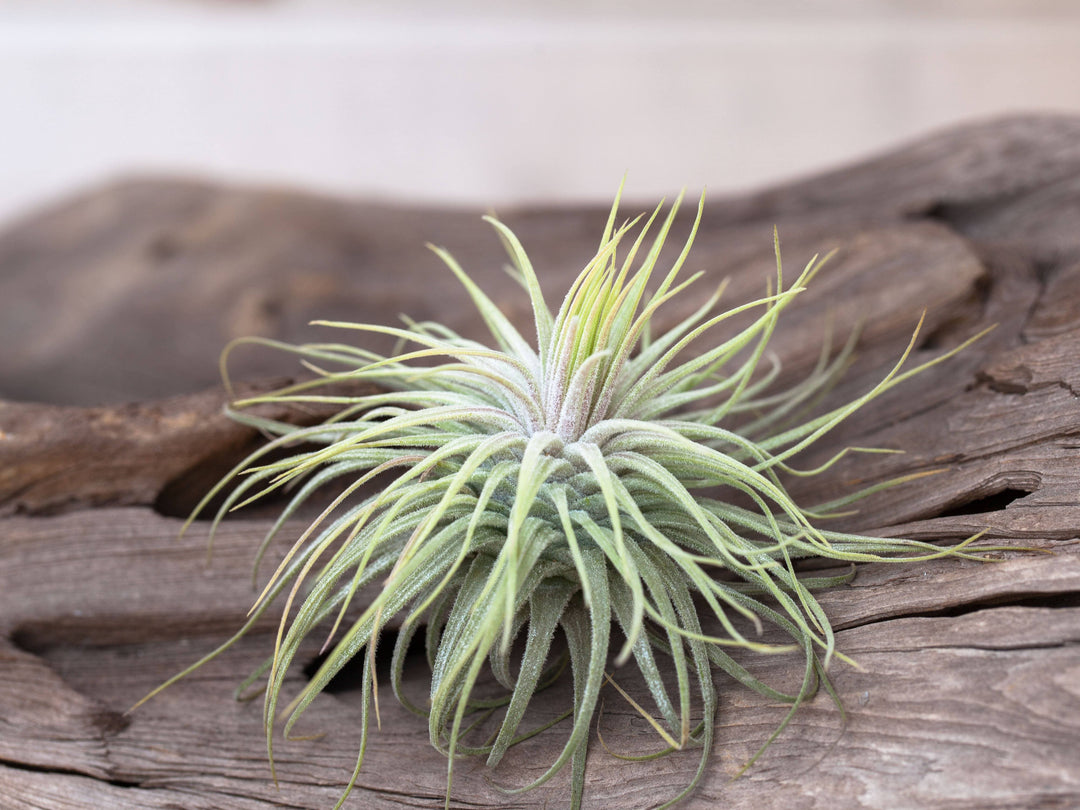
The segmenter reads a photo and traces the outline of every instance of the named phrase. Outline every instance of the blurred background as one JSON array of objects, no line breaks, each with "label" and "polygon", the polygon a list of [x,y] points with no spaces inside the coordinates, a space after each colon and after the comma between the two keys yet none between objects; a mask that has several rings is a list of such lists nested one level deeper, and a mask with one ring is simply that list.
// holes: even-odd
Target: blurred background
[{"label": "blurred background", "polygon": [[[633,203],[707,185],[714,217],[724,195],[784,183],[886,151],[950,125],[1024,112],[1080,113],[1080,3],[1061,0],[665,0],[92,0],[0,0],[0,398],[78,405],[152,399],[216,386],[220,350],[232,339],[255,334],[299,343],[317,337],[312,318],[397,323],[398,312],[437,319],[468,333],[477,320],[424,242],[441,243],[486,283],[504,306],[515,307],[516,291],[500,270],[501,250],[475,212],[496,207],[514,226],[553,290],[587,258],[610,198],[625,173]],[[946,185],[980,160],[1020,161],[1032,142],[1021,137],[997,157],[982,155],[978,139],[957,143],[955,157],[937,164],[916,155],[900,186]],[[772,273],[771,214],[759,213],[741,255],[727,233],[709,261],[713,273],[753,260]],[[255,350],[233,353],[230,367],[245,378],[295,373],[293,357]],[[795,255],[835,247],[840,214],[829,222],[830,243],[799,245],[789,221],[779,223]],[[874,187],[870,197],[894,198],[899,189]]]},{"label": "blurred background", "polygon": [[1016,111],[1080,111],[1080,4],[1071,0],[817,0],[669,0],[664,3],[609,0],[404,0],[381,2],[354,0],[0,0],[0,111],[5,149],[0,159],[0,224],[62,193],[135,173],[156,172],[284,186],[385,200],[478,206],[525,202],[606,201],[626,171],[635,196],[647,199],[685,185],[725,192],[772,184],[873,153],[940,126]]}]

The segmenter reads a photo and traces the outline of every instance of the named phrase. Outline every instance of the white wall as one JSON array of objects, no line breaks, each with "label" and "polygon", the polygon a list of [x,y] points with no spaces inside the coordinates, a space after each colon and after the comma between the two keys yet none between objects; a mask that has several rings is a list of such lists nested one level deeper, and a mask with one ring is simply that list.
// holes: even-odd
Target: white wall
[{"label": "white wall", "polygon": [[879,0],[671,2],[658,18],[655,3],[582,2],[351,2],[332,0],[182,2],[99,0],[0,0],[0,221],[58,193],[124,173],[151,170],[306,186],[350,195],[484,205],[526,200],[605,200],[627,170],[635,197],[708,184],[714,192],[766,184],[866,154],[941,125],[1015,110],[1080,110],[1080,3],[1021,0],[898,3]]}]

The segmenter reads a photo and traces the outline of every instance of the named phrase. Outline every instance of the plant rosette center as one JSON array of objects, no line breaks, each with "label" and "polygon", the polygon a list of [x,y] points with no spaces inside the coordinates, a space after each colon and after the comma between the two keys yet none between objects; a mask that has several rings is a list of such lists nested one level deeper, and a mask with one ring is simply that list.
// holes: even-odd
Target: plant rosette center
[{"label": "plant rosette center", "polygon": [[[278,490],[291,495],[255,557],[258,561],[297,510],[333,482],[338,492],[282,558],[237,635],[172,681],[229,648],[274,604],[282,614],[271,661],[245,683],[266,676],[264,719],[271,765],[275,723],[283,715],[285,734],[347,662],[364,654],[362,746],[349,790],[361,769],[372,707],[377,711],[374,653],[381,629],[392,616],[401,620],[391,664],[392,689],[405,706],[428,720],[431,743],[448,756],[447,801],[456,757],[481,754],[494,767],[510,747],[540,732],[566,734],[562,749],[540,777],[508,792],[529,790],[570,766],[572,807],[580,806],[585,788],[585,756],[608,660],[637,667],[648,689],[649,709],[632,702],[662,738],[664,751],[698,746],[699,767],[671,805],[693,791],[709,764],[717,709],[716,671],[791,708],[783,724],[823,684],[836,648],[832,626],[812,591],[850,579],[805,576],[795,563],[810,556],[842,561],[923,560],[964,551],[903,539],[883,539],[822,529],[821,522],[888,482],[820,504],[798,505],[784,488],[784,477],[826,473],[846,450],[815,470],[796,470],[788,462],[868,401],[963,347],[914,368],[903,368],[918,333],[878,385],[850,402],[819,414],[813,407],[839,377],[855,349],[855,334],[834,354],[827,340],[815,367],[801,381],[777,390],[781,362],[767,348],[779,317],[824,265],[817,257],[786,287],[777,242],[777,273],[761,298],[721,311],[722,285],[689,316],[659,335],[649,329],[655,312],[702,276],[679,279],[701,220],[702,204],[679,254],[661,278],[656,269],[680,202],[617,226],[617,198],[596,253],[570,287],[558,311],[550,311],[528,257],[509,227],[489,218],[532,305],[536,342],[526,339],[446,251],[432,248],[465,287],[492,337],[491,346],[458,335],[439,323],[406,321],[404,327],[332,322],[325,327],[397,338],[399,347],[387,357],[340,341],[295,346],[265,339],[243,339],[296,354],[314,377],[269,395],[232,403],[231,416],[276,437],[241,463],[201,504],[232,486],[217,517]],[[760,681],[731,654],[740,649],[764,652],[800,650],[804,676],[797,692],[786,694]],[[574,699],[558,723],[529,726],[529,703],[569,665]],[[248,408],[261,402],[334,404],[341,410],[320,426],[300,427],[260,417]],[[305,637],[325,635],[328,655],[303,689],[282,708],[284,681]],[[401,690],[406,650],[421,633],[432,672],[427,705],[415,706]],[[506,690],[502,697],[479,697],[473,688],[486,671]],[[716,343],[709,339],[736,314],[751,318],[749,325]],[[756,634],[767,622],[789,638],[786,644],[763,643]],[[382,582],[371,602],[349,611],[360,588]],[[493,717],[498,729],[489,739],[474,740],[473,726]],[[378,392],[351,397],[340,388],[373,383]],[[610,649],[614,624],[625,640]]]}]

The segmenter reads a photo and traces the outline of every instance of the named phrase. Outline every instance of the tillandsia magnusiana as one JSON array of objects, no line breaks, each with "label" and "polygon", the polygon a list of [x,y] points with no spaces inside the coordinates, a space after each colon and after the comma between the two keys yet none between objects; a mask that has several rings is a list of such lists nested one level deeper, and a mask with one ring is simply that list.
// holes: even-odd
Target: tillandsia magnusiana
[{"label": "tillandsia magnusiana", "polygon": [[[850,359],[854,337],[831,360],[828,345],[808,378],[780,392],[773,390],[780,363],[765,351],[779,317],[823,266],[816,256],[786,288],[777,244],[777,276],[760,299],[717,313],[722,286],[689,317],[657,337],[649,334],[653,314],[702,275],[678,279],[701,221],[701,203],[681,253],[650,291],[680,201],[617,227],[617,197],[596,254],[574,281],[557,313],[551,313],[523,247],[508,227],[489,217],[533,306],[535,349],[445,250],[433,248],[465,288],[494,339],[493,347],[462,337],[440,324],[407,322],[403,328],[346,322],[321,325],[393,336],[400,347],[391,357],[337,342],[293,346],[249,338],[297,354],[316,377],[268,395],[235,402],[230,415],[277,437],[241,463],[196,510],[243,474],[216,515],[288,487],[293,493],[257,556],[303,503],[331,482],[338,493],[284,556],[237,635],[172,682],[232,645],[280,596],[286,598],[266,685],[264,716],[270,762],[284,679],[304,638],[326,624],[334,644],[307,686],[284,708],[286,733],[347,661],[366,652],[360,755],[339,807],[362,767],[371,706],[378,712],[374,657],[380,630],[392,616],[401,621],[391,663],[393,690],[408,708],[428,718],[431,743],[448,757],[447,802],[456,757],[480,754],[495,766],[510,746],[536,732],[521,723],[532,698],[569,663],[574,693],[565,744],[543,775],[514,792],[533,788],[570,765],[572,806],[581,805],[589,731],[612,652],[615,667],[633,661],[645,680],[657,717],[641,709],[670,750],[699,746],[701,758],[691,781],[669,804],[693,791],[709,762],[717,710],[714,668],[770,698],[792,705],[783,724],[820,686],[835,652],[833,628],[810,590],[841,582],[801,574],[794,561],[811,556],[841,561],[920,560],[963,552],[905,539],[883,539],[824,530],[814,523],[882,485],[806,510],[787,494],[780,475],[822,473],[833,463],[799,474],[787,462],[871,399],[963,347],[903,371],[916,337],[877,386],[848,404],[808,418],[807,407],[836,380]],[[757,651],[800,650],[804,666],[801,689],[786,695],[758,680],[731,655],[734,647]],[[428,706],[415,706],[400,690],[406,649],[422,627],[432,673]],[[341,411],[321,425],[300,428],[241,410],[262,402],[335,404]],[[498,709],[497,730],[483,745],[466,738],[473,713]],[[754,320],[718,345],[692,353],[720,324],[743,312]],[[790,637],[790,645],[766,644],[743,632],[766,622]],[[500,700],[473,694],[486,665],[506,691]],[[359,588],[382,582],[371,603],[349,611]],[[379,392],[357,395],[320,387],[374,383]],[[626,640],[611,650],[613,624]],[[566,647],[553,641],[561,626]]]}]

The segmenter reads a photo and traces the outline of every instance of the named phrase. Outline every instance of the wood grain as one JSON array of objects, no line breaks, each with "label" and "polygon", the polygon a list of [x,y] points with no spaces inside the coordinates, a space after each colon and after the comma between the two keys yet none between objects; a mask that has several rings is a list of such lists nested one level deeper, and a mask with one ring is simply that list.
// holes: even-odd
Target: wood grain
[{"label": "wood grain", "polygon": [[[246,331],[297,341],[315,315],[391,322],[398,312],[444,320],[479,337],[479,324],[422,246],[426,240],[448,245],[519,323],[529,312],[499,268],[498,245],[471,213],[397,209],[296,195],[156,180],[121,184],[73,199],[0,235],[0,337],[18,350],[0,355],[0,391],[19,401],[0,404],[0,808],[236,809],[332,807],[356,761],[360,722],[358,682],[343,678],[312,707],[299,732],[319,739],[274,742],[278,784],[270,779],[259,701],[235,702],[232,690],[272,649],[276,618],[268,616],[235,647],[131,714],[134,701],[223,641],[238,627],[252,599],[251,556],[269,522],[258,509],[224,522],[209,565],[205,521],[179,536],[182,513],[259,438],[220,415],[225,396],[211,384],[223,341]],[[791,380],[813,364],[827,318],[839,339],[862,323],[858,359],[830,397],[837,402],[866,390],[895,362],[923,309],[928,310],[912,361],[931,358],[987,326],[997,327],[964,353],[891,391],[845,423],[798,461],[812,467],[848,444],[904,449],[903,455],[846,457],[825,476],[791,485],[804,505],[903,474],[934,473],[875,495],[839,524],[870,532],[952,542],[986,530],[982,545],[1013,546],[988,559],[860,565],[851,584],[820,594],[842,650],[858,667],[834,662],[832,674],[847,715],[820,693],[748,772],[731,779],[773,732],[786,710],[722,677],[716,752],[688,808],[1066,808],[1080,804],[1080,277],[1080,118],[1030,117],[959,128],[862,164],[771,190],[710,203],[694,260],[712,284],[730,275],[729,301],[758,295],[771,271],[771,227],[778,223],[789,265],[836,246],[840,253],[781,324],[775,345]],[[608,753],[645,754],[661,746],[646,722],[608,686],[588,757],[586,807],[647,808],[676,794],[697,765],[694,750],[647,762],[625,762]],[[429,745],[426,724],[385,694],[350,808],[443,807],[447,761]],[[566,805],[568,773],[531,793],[508,795],[496,789],[537,777],[563,742],[559,727],[514,749],[495,771],[469,758],[456,763],[450,808],[540,808]],[[504,213],[536,260],[549,291],[563,287],[593,247],[603,211],[554,208]],[[800,667],[784,655],[745,660],[767,683],[791,687]],[[295,370],[272,357],[237,357],[236,374],[255,382]],[[538,698],[527,723],[556,717],[571,697],[562,681]],[[422,702],[427,664],[418,656],[407,664],[406,690]],[[628,669],[614,675],[634,695],[643,689]],[[298,690],[306,677],[301,665],[290,674],[287,691]],[[303,422],[321,418],[311,411],[274,414]],[[26,331],[26,311],[39,313],[41,328]],[[314,640],[302,662],[318,657]]]}]

